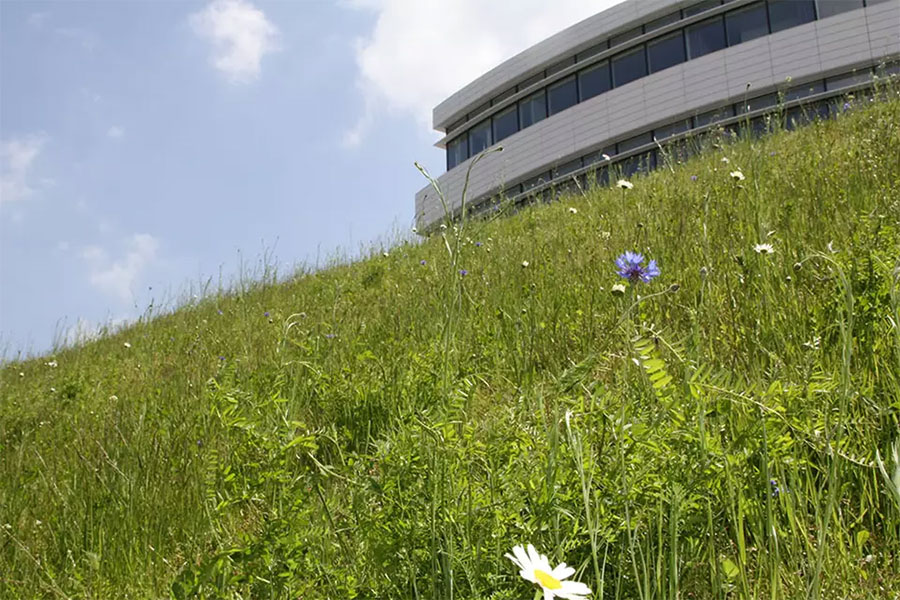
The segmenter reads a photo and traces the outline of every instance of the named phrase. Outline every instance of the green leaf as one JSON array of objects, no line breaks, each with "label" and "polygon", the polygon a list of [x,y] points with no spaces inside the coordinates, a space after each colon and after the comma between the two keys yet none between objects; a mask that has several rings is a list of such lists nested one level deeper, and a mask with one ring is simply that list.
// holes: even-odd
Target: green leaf
[{"label": "green leaf", "polygon": [[728,559],[723,559],[721,564],[722,570],[728,579],[735,579],[739,574],[739,569],[735,563]]}]

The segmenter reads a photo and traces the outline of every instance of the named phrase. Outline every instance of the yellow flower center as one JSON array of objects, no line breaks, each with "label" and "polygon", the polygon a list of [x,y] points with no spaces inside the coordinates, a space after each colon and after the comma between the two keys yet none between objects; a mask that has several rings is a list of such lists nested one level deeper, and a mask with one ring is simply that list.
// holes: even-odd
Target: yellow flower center
[{"label": "yellow flower center", "polygon": [[554,590],[562,588],[562,582],[551,575],[539,569],[535,569],[534,574],[542,586],[547,589]]}]

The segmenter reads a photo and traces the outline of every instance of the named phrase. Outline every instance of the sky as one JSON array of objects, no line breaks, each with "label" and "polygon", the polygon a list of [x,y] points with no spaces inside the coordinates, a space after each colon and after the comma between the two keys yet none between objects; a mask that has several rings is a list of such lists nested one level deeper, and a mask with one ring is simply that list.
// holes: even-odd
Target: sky
[{"label": "sky", "polygon": [[612,5],[619,0],[307,0],[268,2],[260,0],[165,1],[155,0],[0,0],[0,359],[47,353],[55,344],[84,342],[103,326],[124,324],[142,315],[148,306],[173,307],[210,285],[226,287],[262,261],[288,275],[299,265],[315,268],[336,257],[355,257],[412,233],[415,192],[427,183],[412,164],[417,160],[436,176],[444,172],[444,152],[433,145],[440,135],[431,128],[431,111],[436,104],[492,67],[550,35]]}]

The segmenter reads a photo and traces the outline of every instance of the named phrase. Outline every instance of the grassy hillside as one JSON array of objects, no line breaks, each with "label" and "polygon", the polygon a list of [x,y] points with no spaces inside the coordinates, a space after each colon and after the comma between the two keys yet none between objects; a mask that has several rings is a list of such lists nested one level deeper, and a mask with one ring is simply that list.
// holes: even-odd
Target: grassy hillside
[{"label": "grassy hillside", "polygon": [[[503,553],[530,541],[555,562],[567,561],[598,598],[900,598],[900,119],[900,98],[887,101],[850,107],[838,118],[793,132],[729,143],[713,136],[701,156],[633,181],[634,189],[602,188],[488,222],[471,222],[365,260],[276,283],[265,281],[191,305],[78,348],[3,367],[0,397],[0,598],[529,598],[533,590]],[[660,277],[619,289],[614,260],[627,249],[659,262]]]}]

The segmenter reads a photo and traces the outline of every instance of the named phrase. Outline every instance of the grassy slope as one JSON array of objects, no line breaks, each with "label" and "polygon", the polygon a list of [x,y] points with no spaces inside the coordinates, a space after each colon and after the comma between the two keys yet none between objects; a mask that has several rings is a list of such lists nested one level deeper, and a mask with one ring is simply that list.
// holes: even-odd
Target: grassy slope
[{"label": "grassy slope", "polygon": [[[400,247],[358,263],[210,299],[104,339],[47,357],[3,367],[0,410],[0,597],[142,598],[167,596],[246,597],[513,598],[531,594],[502,553],[529,540],[556,559],[572,563],[599,598],[896,597],[900,590],[900,499],[894,502],[875,462],[900,435],[900,346],[897,267],[900,244],[900,101],[894,99],[794,133],[717,147],[679,167],[635,180],[634,190],[599,189],[489,223],[470,223],[458,234]],[[630,248],[659,260],[661,277],[620,297],[612,294],[615,256]],[[755,254],[754,244],[772,243],[774,255]],[[740,185],[728,176],[735,168],[747,175]]]}]

